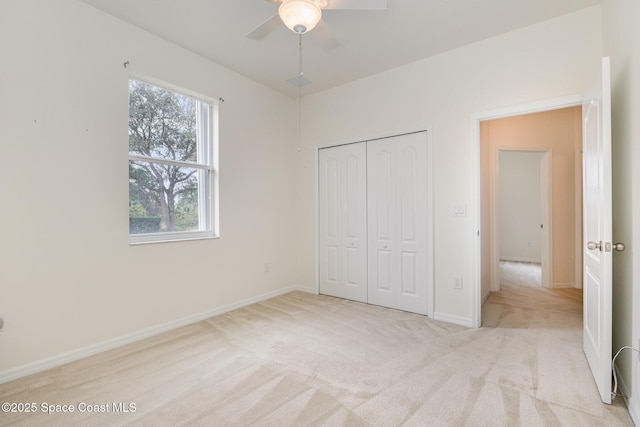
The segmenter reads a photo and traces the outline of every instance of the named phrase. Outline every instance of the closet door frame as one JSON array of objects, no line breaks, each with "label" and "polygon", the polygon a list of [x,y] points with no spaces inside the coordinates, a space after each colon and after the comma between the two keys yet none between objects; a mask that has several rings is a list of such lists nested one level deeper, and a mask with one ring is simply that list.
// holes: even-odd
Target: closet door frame
[{"label": "closet door frame", "polygon": [[419,127],[365,137],[333,142],[317,145],[314,150],[315,178],[315,237],[314,241],[315,253],[315,293],[319,295],[319,277],[320,273],[319,268],[319,211],[320,207],[319,192],[319,153],[320,149],[349,144],[358,143],[393,137],[413,133],[422,132],[426,132],[427,146],[427,158],[426,191],[427,209],[429,213],[429,217],[426,225],[429,238],[427,242],[427,255],[426,259],[427,265],[427,316],[433,319],[435,310],[435,288],[434,284],[435,276],[434,247],[435,237],[434,233],[433,184],[433,162],[432,125],[426,125]]}]

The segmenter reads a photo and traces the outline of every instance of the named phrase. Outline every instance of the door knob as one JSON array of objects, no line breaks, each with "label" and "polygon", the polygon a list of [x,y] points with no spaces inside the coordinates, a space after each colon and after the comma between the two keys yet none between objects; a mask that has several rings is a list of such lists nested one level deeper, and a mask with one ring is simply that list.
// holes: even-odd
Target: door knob
[{"label": "door knob", "polygon": [[612,245],[613,249],[620,252],[625,250],[626,249],[626,245],[623,243],[616,243]]},{"label": "door knob", "polygon": [[592,250],[602,250],[602,243],[600,242],[597,243],[592,241],[589,241],[587,244],[587,249]]}]

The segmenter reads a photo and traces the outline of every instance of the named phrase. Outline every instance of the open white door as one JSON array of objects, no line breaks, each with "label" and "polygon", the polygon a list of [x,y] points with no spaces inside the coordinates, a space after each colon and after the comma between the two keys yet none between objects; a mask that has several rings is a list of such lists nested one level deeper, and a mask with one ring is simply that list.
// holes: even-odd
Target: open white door
[{"label": "open white door", "polygon": [[603,58],[601,72],[583,103],[583,172],[584,258],[583,290],[584,294],[583,311],[583,341],[584,351],[603,402],[611,404],[612,312],[612,198],[611,175],[611,124],[610,63],[608,58]]}]

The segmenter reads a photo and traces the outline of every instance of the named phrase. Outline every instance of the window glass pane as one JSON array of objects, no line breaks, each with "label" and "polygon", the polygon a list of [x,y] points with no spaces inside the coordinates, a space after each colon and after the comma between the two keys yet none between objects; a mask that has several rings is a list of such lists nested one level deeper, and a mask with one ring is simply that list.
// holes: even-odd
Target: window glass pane
[{"label": "window glass pane", "polygon": [[197,130],[197,100],[168,90],[136,80],[131,79],[129,85],[129,149],[130,155],[134,155],[187,162],[196,162],[198,157]]},{"label": "window glass pane", "polygon": [[199,195],[208,193],[208,189],[204,187],[209,182],[208,171],[200,169],[181,166],[131,160],[129,164],[129,204],[130,234],[139,234],[165,232],[196,231],[202,229],[199,217],[199,209],[207,206],[200,206]]},{"label": "window glass pane", "polygon": [[217,153],[216,139],[217,131],[214,127],[216,111],[213,102],[204,101],[196,95],[192,97],[139,80],[129,79],[129,193],[130,243],[135,244],[217,237],[217,206],[213,205],[217,188],[217,174],[214,169]]}]

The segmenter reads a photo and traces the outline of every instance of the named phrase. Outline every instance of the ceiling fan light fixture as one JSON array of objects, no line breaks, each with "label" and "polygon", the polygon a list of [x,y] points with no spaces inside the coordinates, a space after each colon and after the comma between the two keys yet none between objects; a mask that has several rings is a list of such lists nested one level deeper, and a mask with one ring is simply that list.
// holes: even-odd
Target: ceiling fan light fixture
[{"label": "ceiling fan light fixture", "polygon": [[284,0],[280,6],[278,12],[279,16],[288,28],[298,34],[303,34],[313,29],[321,19],[322,15],[321,8],[312,0]]}]

